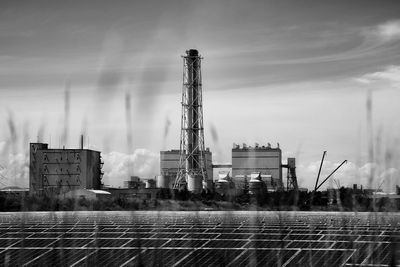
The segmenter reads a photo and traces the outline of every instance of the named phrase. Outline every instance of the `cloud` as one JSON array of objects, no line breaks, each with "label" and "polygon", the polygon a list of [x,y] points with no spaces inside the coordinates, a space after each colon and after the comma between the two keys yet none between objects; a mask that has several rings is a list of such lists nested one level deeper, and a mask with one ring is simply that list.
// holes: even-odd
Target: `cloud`
[{"label": "cloud", "polygon": [[[398,48],[398,44],[400,40],[400,20],[392,20],[371,26],[357,26],[344,28],[342,24],[329,24],[325,25],[327,30],[323,31],[319,31],[309,32],[309,36],[314,36],[315,39],[309,40],[303,43],[295,43],[298,48],[302,47],[304,51],[312,48],[315,52],[306,57],[298,57],[301,53],[296,53],[296,57],[292,58],[273,60],[268,59],[262,63],[265,65],[279,65],[319,63],[326,63],[340,61],[354,60],[371,57],[391,50],[395,52]],[[307,29],[302,29],[300,25],[297,29],[307,32]],[[258,58],[260,53],[256,50]],[[347,49],[342,45],[347,44]],[[326,50],[317,50],[316,48]],[[323,51],[323,54],[317,53]],[[329,45],[330,49],[326,49]]]},{"label": "cloud", "polygon": [[[5,154],[2,154],[0,172],[0,187],[12,186],[16,186],[24,188],[29,188],[29,162],[27,154],[17,153],[18,154],[9,153]],[[1,149],[5,147],[1,146]]]},{"label": "cloud", "polygon": [[104,165],[103,169],[104,173],[103,182],[105,185],[116,186],[122,186],[124,181],[128,180],[130,176],[134,175],[138,176],[142,178],[154,178],[154,176],[159,174],[159,155],[150,151],[146,149],[136,149],[133,154],[128,154],[117,152],[111,152],[106,154],[102,154],[104,161]]},{"label": "cloud", "polygon": [[396,185],[400,185],[400,172],[398,169],[394,168],[389,168],[381,173],[379,179],[383,183],[382,186],[383,190],[387,192],[394,192],[395,190]]},{"label": "cloud", "polygon": [[384,42],[395,41],[400,40],[400,20],[391,20],[393,21],[388,21],[386,22],[373,27],[368,28],[365,33],[366,33],[366,35],[372,36],[377,38],[381,41]]},{"label": "cloud", "polygon": [[[380,186],[385,192],[393,192],[395,189],[395,185],[400,182],[400,172],[395,168],[386,168],[375,163],[369,163],[359,166],[352,162],[348,162],[335,172],[331,177],[321,188],[322,190],[332,185],[333,178],[339,181],[341,186],[352,186],[352,184],[356,184],[361,185],[365,188],[372,188],[376,189]],[[305,165],[299,165],[297,169],[297,173],[300,186],[303,187],[314,188],[315,183],[320,163],[320,161],[316,161]],[[319,185],[340,163],[338,162],[324,161],[319,181]]]},{"label": "cloud", "polygon": [[382,83],[389,83],[393,86],[396,87],[400,87],[400,66],[396,65],[386,66],[382,71],[372,72],[374,73],[368,73],[354,79],[356,81],[363,84]]}]

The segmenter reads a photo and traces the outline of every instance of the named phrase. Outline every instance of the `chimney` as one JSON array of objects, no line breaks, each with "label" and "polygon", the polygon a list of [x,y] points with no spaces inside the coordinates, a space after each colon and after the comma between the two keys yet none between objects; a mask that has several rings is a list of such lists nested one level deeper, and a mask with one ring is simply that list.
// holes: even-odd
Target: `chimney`
[{"label": "chimney", "polygon": [[82,133],[80,143],[80,149],[83,149],[84,145],[84,136]]}]

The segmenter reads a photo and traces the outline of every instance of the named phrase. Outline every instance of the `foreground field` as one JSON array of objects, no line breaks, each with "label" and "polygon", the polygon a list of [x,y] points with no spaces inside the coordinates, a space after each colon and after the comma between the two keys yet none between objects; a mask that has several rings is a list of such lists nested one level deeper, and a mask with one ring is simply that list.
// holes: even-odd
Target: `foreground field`
[{"label": "foreground field", "polygon": [[400,213],[357,213],[296,212],[165,212],[66,212],[4,213],[0,214],[0,266],[49,266],[53,265],[60,266],[369,266],[394,266],[400,264]]}]

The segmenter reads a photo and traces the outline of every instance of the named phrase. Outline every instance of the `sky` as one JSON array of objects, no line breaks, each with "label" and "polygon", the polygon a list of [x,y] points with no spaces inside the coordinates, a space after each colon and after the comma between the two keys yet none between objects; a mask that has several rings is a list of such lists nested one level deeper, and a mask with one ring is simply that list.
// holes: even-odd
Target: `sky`
[{"label": "sky", "polygon": [[[131,174],[127,166],[133,165],[133,173],[149,178],[159,173],[159,150],[178,148],[179,143],[182,82],[182,55],[190,48],[198,49],[203,58],[202,65],[205,144],[213,153],[214,162],[225,163],[230,162],[232,143],[280,143],[285,161],[287,157],[296,157],[298,179],[301,186],[310,188],[314,185],[323,150],[328,151],[322,174],[326,176],[346,158],[349,162],[326,185],[362,183],[366,186],[381,187],[389,193],[400,180],[400,157],[399,153],[400,111],[400,1],[296,1],[238,1],[11,1],[1,0],[0,5],[0,180],[2,184],[28,186],[28,143],[38,141],[49,143],[51,147],[78,147],[79,134],[85,134],[86,147],[101,151],[105,162],[104,184],[118,186]],[[367,96],[371,99],[371,121],[367,119]]]}]

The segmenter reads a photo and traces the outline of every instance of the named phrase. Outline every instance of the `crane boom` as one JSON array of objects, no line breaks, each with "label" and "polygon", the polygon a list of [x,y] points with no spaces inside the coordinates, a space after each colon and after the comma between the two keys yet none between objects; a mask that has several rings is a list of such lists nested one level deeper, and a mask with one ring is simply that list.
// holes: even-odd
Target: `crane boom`
[{"label": "crane boom", "polygon": [[315,191],[319,189],[334,173],[345,163],[348,161],[346,160],[344,160],[332,173],[328,175],[328,176],[315,190]]},{"label": "crane boom", "polygon": [[325,156],[327,152],[328,151],[324,151],[323,154],[319,169],[316,182],[315,185],[314,191],[318,190],[317,189],[318,184],[321,171]]}]

